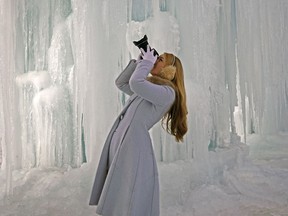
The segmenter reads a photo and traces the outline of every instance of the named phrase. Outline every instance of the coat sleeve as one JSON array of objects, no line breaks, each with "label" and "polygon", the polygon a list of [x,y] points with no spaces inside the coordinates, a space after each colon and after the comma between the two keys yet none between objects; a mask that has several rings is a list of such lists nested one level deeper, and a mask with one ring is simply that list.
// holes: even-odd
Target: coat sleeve
[{"label": "coat sleeve", "polygon": [[165,85],[160,85],[154,84],[146,80],[146,78],[151,70],[153,66],[152,62],[145,60],[143,60],[139,63],[138,63],[134,72],[131,77],[129,82],[131,90],[138,95],[156,105],[164,106],[173,103],[175,99],[175,92],[173,88],[169,86]]},{"label": "coat sleeve", "polygon": [[131,96],[133,94],[133,90],[132,92],[129,85],[129,80],[135,69],[137,64],[136,61],[137,60],[132,59],[128,64],[124,70],[120,74],[116,79],[115,82],[116,86],[122,91],[127,94]]}]

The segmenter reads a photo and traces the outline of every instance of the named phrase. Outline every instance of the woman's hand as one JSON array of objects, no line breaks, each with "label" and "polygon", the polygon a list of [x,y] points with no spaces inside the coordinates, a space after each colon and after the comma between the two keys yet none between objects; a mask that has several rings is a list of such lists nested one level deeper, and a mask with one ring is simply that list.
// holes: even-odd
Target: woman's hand
[{"label": "woman's hand", "polygon": [[140,49],[142,53],[142,56],[143,60],[147,60],[153,63],[153,64],[155,63],[157,59],[157,54],[155,57],[154,54],[154,49],[150,49],[149,45],[147,45],[147,52],[145,52],[145,50],[141,48]]}]

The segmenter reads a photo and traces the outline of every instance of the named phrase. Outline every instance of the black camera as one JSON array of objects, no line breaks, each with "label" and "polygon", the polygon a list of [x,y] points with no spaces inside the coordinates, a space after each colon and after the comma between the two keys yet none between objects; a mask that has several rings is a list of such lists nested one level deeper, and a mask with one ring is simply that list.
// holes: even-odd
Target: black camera
[{"label": "black camera", "polygon": [[[138,41],[133,41],[134,45],[136,45],[139,49],[141,48],[147,52],[147,46],[148,44],[151,51],[151,48],[148,42],[148,38],[147,35],[144,35],[144,37]],[[154,50],[153,55],[155,56],[159,56],[158,52],[154,49],[152,50]]]}]

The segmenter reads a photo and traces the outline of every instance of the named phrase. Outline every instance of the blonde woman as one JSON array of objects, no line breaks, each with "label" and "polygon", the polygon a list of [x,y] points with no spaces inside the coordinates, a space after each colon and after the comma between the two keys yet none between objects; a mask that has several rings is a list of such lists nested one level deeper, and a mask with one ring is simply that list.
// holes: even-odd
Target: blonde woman
[{"label": "blonde woman", "polygon": [[[89,205],[97,205],[96,213],[105,216],[159,216],[159,186],[158,171],[149,131],[161,118],[167,132],[174,136],[177,142],[183,141],[183,137],[187,131],[187,115],[186,98],[182,65],[180,60],[174,54],[164,53],[158,57],[153,55],[154,50],[147,47],[147,53],[142,49],[141,60],[131,60],[128,65],[115,81],[118,88],[130,96],[125,106],[117,118],[105,142],[96,174]],[[149,72],[152,76],[148,76]]]}]

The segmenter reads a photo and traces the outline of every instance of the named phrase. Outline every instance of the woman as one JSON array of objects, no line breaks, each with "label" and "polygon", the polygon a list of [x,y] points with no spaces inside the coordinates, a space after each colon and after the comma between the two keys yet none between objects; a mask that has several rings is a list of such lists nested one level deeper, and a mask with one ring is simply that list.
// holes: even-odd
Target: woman
[{"label": "woman", "polygon": [[[130,97],[122,111],[112,127],[104,145],[98,167],[93,187],[89,205],[98,205],[96,211],[98,214],[106,216],[159,216],[159,183],[157,166],[149,133],[149,129],[161,119],[166,119],[166,130],[175,137],[177,142],[183,141],[183,137],[187,131],[187,117],[186,98],[184,84],[183,70],[180,60],[172,54],[165,53],[158,57],[153,55],[153,51],[148,48],[146,53],[142,48],[141,60],[131,60],[128,65],[115,81],[118,88],[129,95]],[[150,72],[153,76],[147,77]]]}]

